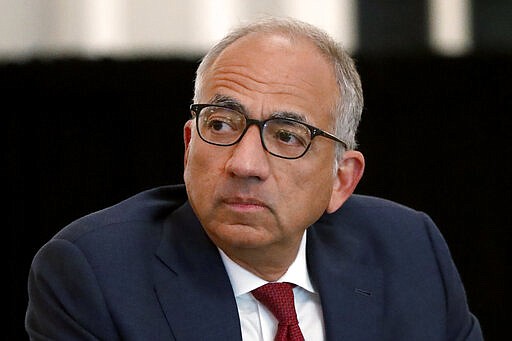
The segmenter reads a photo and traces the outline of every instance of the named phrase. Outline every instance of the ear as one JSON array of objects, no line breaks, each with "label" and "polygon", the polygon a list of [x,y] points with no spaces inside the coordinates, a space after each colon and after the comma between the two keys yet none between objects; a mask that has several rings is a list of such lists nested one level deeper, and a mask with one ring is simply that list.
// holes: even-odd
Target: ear
[{"label": "ear", "polygon": [[364,171],[365,163],[364,156],[358,151],[351,150],[345,152],[342,160],[338,167],[333,186],[333,190],[329,204],[326,210],[327,213],[332,213],[339,209],[342,205],[350,196],[354,191],[362,176]]},{"label": "ear", "polygon": [[186,167],[188,160],[188,155],[192,132],[193,120],[189,120],[185,123],[184,128],[184,136],[183,134],[185,150],[184,153],[184,164]]}]

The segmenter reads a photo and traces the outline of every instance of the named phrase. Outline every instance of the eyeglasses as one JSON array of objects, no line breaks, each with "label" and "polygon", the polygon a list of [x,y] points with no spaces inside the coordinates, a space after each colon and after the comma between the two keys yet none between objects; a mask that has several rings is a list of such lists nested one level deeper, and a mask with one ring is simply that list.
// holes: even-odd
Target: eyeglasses
[{"label": "eyeglasses", "polygon": [[297,159],[303,156],[308,150],[313,139],[317,136],[322,136],[333,140],[342,144],[346,150],[347,144],[332,134],[315,127],[291,118],[278,118],[274,117],[262,121],[248,118],[240,112],[222,105],[208,104],[193,104],[189,107],[196,120],[196,125],[198,133],[202,140],[210,144],[220,146],[230,146],[239,142],[243,137],[251,125],[258,125],[260,132],[260,136],[263,148],[272,155],[286,159]]}]

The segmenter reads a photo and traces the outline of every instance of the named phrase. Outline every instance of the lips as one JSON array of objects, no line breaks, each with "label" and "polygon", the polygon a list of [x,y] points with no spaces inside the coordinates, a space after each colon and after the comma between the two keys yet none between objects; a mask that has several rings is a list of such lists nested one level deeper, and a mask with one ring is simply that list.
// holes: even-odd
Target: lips
[{"label": "lips", "polygon": [[257,206],[261,206],[266,207],[267,205],[263,202],[257,199],[249,198],[228,198],[223,200],[226,204],[233,205],[242,205]]},{"label": "lips", "polygon": [[235,209],[253,210],[256,209],[268,208],[268,205],[264,202],[260,200],[255,198],[237,197],[228,197],[230,198],[225,198],[221,201],[225,204]]}]

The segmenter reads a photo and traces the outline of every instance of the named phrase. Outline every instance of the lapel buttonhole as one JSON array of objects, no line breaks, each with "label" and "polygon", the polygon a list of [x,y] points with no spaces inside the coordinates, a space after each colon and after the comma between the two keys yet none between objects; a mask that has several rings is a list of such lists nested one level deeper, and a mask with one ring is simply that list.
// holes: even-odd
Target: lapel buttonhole
[{"label": "lapel buttonhole", "polygon": [[369,296],[367,297],[372,296],[372,293],[369,291],[363,289],[357,288],[355,288],[354,292],[361,295],[367,296]]}]

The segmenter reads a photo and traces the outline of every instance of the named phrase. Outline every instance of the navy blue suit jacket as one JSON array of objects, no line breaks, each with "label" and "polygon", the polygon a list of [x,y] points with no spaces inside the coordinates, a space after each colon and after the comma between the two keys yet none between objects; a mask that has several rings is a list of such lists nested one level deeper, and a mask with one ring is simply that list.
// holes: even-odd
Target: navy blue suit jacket
[{"label": "navy blue suit jacket", "polygon": [[[29,277],[29,301],[26,318],[26,330],[33,340],[44,340],[242,340],[236,303],[228,277],[216,247],[207,237],[187,201],[184,186],[166,186],[143,192],[114,206],[81,218],[67,226],[39,250],[33,261]],[[482,340],[479,322],[468,310],[464,289],[446,244],[433,222],[424,214],[386,200],[354,194],[337,212],[324,216],[309,228],[307,238],[307,261],[312,280],[321,296],[327,340],[405,340],[409,341],[458,340]]]}]

